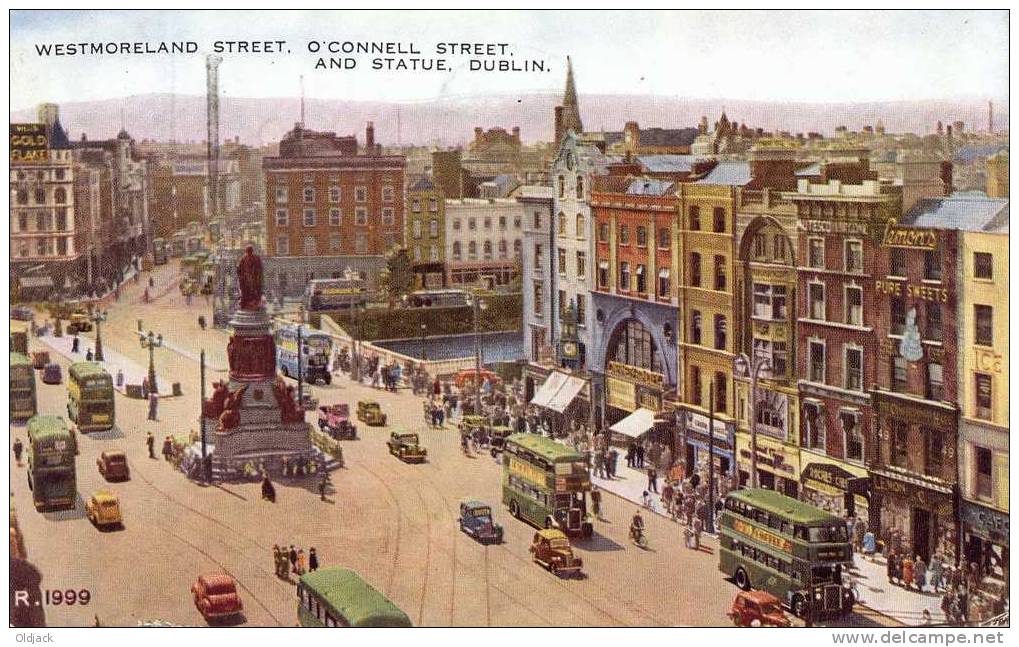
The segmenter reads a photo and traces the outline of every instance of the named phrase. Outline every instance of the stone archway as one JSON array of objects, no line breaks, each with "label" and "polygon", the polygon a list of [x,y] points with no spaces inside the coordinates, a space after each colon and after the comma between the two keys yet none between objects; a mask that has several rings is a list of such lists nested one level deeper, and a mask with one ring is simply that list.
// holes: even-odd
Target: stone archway
[{"label": "stone archway", "polygon": [[667,324],[675,331],[675,316],[673,308],[662,308],[662,315],[657,322],[648,313],[645,308],[634,307],[627,304],[616,308],[606,316],[602,329],[601,339],[596,348],[590,365],[600,367],[603,372],[608,368],[608,362],[612,360],[613,343],[622,329],[630,322],[637,322],[648,332],[653,346],[652,352],[657,354],[659,364],[666,385],[673,387],[676,383],[676,349],[674,340],[666,340],[663,325]]}]

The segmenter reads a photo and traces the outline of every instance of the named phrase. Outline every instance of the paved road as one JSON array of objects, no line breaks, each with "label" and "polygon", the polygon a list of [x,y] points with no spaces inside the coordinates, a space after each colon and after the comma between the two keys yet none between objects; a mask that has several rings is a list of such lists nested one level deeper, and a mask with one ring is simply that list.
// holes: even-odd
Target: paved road
[{"label": "paved road", "polygon": [[[320,502],[315,480],[277,485],[277,504],[261,502],[257,484],[198,486],[160,460],[147,459],[144,434],[151,429],[157,438],[195,428],[198,409],[198,367],[191,355],[160,348],[155,357],[160,378],[182,382],[185,396],[162,401],[157,422],[146,421],[146,403],[117,396],[117,430],[81,438],[77,486],[82,497],[103,486],[120,493],[125,521],[122,531],[100,532],[84,519],[82,502],[74,512],[39,514],[33,510],[23,468],[12,468],[11,485],[31,560],[42,570],[44,588],[89,588],[93,601],[87,606],[48,608],[48,623],[67,627],[91,624],[96,616],[107,626],[133,625],[153,617],[183,625],[205,625],[190,601],[189,586],[199,572],[224,570],[239,580],[248,626],[297,624],[295,585],[273,576],[272,544],[316,547],[322,566],[341,565],[354,568],[404,610],[416,625],[437,626],[729,626],[724,612],[735,588],[719,575],[713,543],[698,552],[683,549],[681,527],[658,517],[648,518],[649,550],[638,549],[627,540],[628,520],[635,506],[610,496],[604,502],[606,520],[597,524],[595,538],[575,545],[586,566],[584,579],[559,580],[530,561],[527,547],[535,529],[511,518],[500,502],[500,468],[490,457],[464,458],[455,429],[433,430],[423,426],[420,401],[405,391],[392,395],[341,379],[313,390],[323,403],[371,398],[379,400],[391,419],[389,428],[359,427],[360,440],[343,443],[347,466],[332,475],[334,489]],[[124,288],[119,302],[111,305],[103,343],[140,362],[148,360],[134,332],[138,318],[186,352],[206,348],[213,362],[225,364],[223,332],[198,330],[197,315],[211,319],[211,308],[197,298],[189,308],[174,290],[149,305],[139,302],[141,285]],[[506,532],[503,545],[484,547],[457,531],[457,502],[466,496],[490,501]],[[420,465],[403,464],[386,453],[385,438],[393,428],[419,431],[430,461]],[[130,482],[106,485],[95,468],[95,458],[103,449],[126,450],[133,473]],[[64,414],[66,387],[38,385],[41,413]],[[886,624],[887,620],[864,613],[848,618],[850,625]],[[156,282],[175,273],[168,267],[157,269]],[[23,427],[12,425],[11,434],[24,436]],[[210,371],[209,380],[226,376]]]}]

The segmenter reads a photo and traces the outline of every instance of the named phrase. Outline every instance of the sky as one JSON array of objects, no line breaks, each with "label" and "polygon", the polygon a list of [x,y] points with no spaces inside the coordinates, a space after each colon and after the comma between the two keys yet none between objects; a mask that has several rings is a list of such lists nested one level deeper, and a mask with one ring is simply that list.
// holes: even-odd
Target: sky
[{"label": "sky", "polygon": [[[648,94],[696,98],[740,98],[764,101],[853,102],[935,99],[988,98],[1008,102],[1008,15],[1006,11],[901,11],[891,12],[727,11],[631,12],[517,11],[500,12],[330,11],[15,11],[10,18],[10,109],[24,109],[45,101],[62,103],[158,92],[205,94],[205,57],[215,40],[286,40],[290,54],[224,54],[220,81],[222,94],[237,97],[291,97],[300,95],[300,75],[304,75],[306,97],[376,101],[426,101],[442,97],[529,92],[561,92],[567,54],[572,57],[580,94]],[[371,55],[359,55],[356,70],[314,70],[318,55],[307,52],[308,41],[398,42],[417,44],[424,58],[434,58],[437,42],[508,43],[513,60],[542,60],[545,72],[470,72],[466,56],[451,58],[452,71],[411,72],[370,70]],[[38,56],[36,46],[43,43],[197,41],[200,50],[194,54]]]}]

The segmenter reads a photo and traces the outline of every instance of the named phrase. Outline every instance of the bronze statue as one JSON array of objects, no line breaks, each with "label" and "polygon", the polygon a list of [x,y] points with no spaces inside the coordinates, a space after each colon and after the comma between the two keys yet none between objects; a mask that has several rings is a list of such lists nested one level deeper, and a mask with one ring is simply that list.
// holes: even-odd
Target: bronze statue
[{"label": "bronze statue", "polygon": [[239,307],[244,310],[257,310],[261,307],[263,283],[263,275],[261,259],[254,252],[253,246],[248,246],[237,267],[238,279],[241,295]]}]

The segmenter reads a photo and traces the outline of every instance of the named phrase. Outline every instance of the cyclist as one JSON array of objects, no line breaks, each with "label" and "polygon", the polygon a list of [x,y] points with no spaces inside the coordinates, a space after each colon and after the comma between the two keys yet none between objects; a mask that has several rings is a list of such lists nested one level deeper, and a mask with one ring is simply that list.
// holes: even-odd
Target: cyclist
[{"label": "cyclist", "polygon": [[630,535],[633,540],[638,541],[641,536],[643,536],[644,530],[644,521],[638,508],[632,518],[630,528]]}]

